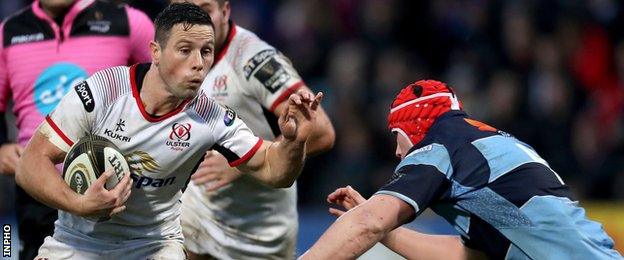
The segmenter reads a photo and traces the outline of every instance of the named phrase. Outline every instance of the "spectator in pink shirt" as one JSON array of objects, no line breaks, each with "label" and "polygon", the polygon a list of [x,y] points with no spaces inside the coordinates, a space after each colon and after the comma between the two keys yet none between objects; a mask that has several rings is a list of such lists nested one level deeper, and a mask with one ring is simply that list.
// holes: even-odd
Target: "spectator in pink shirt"
[{"label": "spectator in pink shirt", "polygon": [[[113,66],[126,65],[150,60],[148,46],[154,35],[153,23],[144,13],[125,5],[117,5],[103,0],[35,0],[31,5],[17,12],[0,24],[0,174],[13,175],[22,150],[46,115],[54,108],[72,85],[83,80],[96,71]],[[17,206],[19,234],[23,249],[20,253],[20,259],[33,259],[44,238],[53,232],[53,223],[57,217],[57,211],[47,207],[33,199],[17,186]],[[4,117],[9,101],[13,102],[13,112],[16,116],[18,135],[16,144],[8,141]]]}]

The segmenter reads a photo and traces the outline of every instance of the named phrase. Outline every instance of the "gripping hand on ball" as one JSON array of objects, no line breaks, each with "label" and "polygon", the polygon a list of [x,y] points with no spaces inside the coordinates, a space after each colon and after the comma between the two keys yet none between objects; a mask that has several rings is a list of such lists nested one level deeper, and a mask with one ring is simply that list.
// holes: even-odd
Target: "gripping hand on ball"
[{"label": "gripping hand on ball", "polygon": [[115,174],[112,168],[102,174],[86,191],[84,195],[80,196],[80,208],[78,215],[86,217],[102,217],[107,218],[124,211],[126,207],[124,204],[128,199],[131,193],[132,181],[129,173],[125,173],[123,178],[113,189],[109,190],[105,189],[105,184],[108,179]]}]

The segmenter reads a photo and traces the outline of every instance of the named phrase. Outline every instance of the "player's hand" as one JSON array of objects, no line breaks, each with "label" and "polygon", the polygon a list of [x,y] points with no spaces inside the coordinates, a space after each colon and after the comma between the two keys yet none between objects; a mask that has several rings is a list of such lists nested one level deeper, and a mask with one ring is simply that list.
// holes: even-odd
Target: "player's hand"
[{"label": "player's hand", "polygon": [[206,152],[204,159],[195,173],[190,177],[194,184],[199,185],[203,185],[207,191],[214,191],[230,183],[244,174],[237,169],[229,166],[227,159],[223,155],[216,151],[210,151]]},{"label": "player's hand", "polygon": [[[359,192],[358,192],[350,186],[345,187],[336,189],[336,190],[327,196],[327,202],[338,205],[346,209],[347,211],[365,202],[367,200],[361,196]],[[337,217],[338,217],[345,213],[345,211],[330,207],[328,212]]]},{"label": "player's hand", "polygon": [[12,176],[15,174],[15,170],[20,157],[23,152],[23,147],[18,144],[12,143],[8,143],[0,146],[0,174],[5,175]]},{"label": "player's hand", "polygon": [[113,189],[109,190],[105,189],[105,183],[114,173],[113,169],[109,169],[102,174],[85,192],[84,195],[80,196],[80,200],[77,204],[79,208],[77,212],[78,215],[86,217],[101,217],[108,218],[125,210],[126,206],[124,205],[131,193],[132,181],[129,176],[130,174],[126,172],[123,178]]},{"label": "player's hand", "polygon": [[315,95],[306,90],[301,89],[295,93],[290,95],[288,102],[288,105],[281,115],[278,122],[284,139],[292,141],[305,142],[310,135],[313,129],[317,111],[320,103],[323,97],[323,93],[320,92]]}]

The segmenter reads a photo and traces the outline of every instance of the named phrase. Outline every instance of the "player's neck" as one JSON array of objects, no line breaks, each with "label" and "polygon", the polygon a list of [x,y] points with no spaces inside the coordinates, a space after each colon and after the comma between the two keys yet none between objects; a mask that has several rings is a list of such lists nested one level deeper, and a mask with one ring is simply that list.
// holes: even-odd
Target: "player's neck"
[{"label": "player's neck", "polygon": [[228,36],[232,25],[228,22],[226,26],[224,26],[224,30],[221,30],[221,34],[217,43],[215,47],[216,51],[217,54],[221,52],[223,47],[227,45]]},{"label": "player's neck", "polygon": [[158,69],[152,64],[145,76],[139,95],[145,111],[150,114],[156,116],[162,116],[172,111],[180,106],[185,101],[177,97],[168,91],[167,92],[166,84],[158,74]]}]

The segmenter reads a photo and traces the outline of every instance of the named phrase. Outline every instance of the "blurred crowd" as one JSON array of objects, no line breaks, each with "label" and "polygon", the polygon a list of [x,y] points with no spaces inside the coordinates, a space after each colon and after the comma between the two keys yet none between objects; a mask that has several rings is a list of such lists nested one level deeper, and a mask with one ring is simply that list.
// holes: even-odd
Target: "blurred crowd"
[{"label": "blurred crowd", "polygon": [[[386,129],[386,117],[395,94],[405,85],[420,79],[433,78],[447,82],[458,94],[466,111],[473,117],[514,135],[534,147],[564,179],[579,199],[624,200],[624,163],[624,30],[624,4],[614,0],[525,0],[521,1],[463,0],[412,1],[406,0],[306,0],[294,1],[234,0],[233,9],[234,22],[253,31],[286,54],[313,90],[326,92],[325,107],[337,131],[336,147],[330,153],[311,159],[298,182],[300,201],[303,205],[323,203],[328,192],[349,183],[368,196],[386,182],[398,161],[394,156],[394,136]],[[126,2],[145,11],[153,18],[167,2],[163,0],[135,0]],[[0,17],[4,17],[31,1],[3,0],[0,4]]]}]

